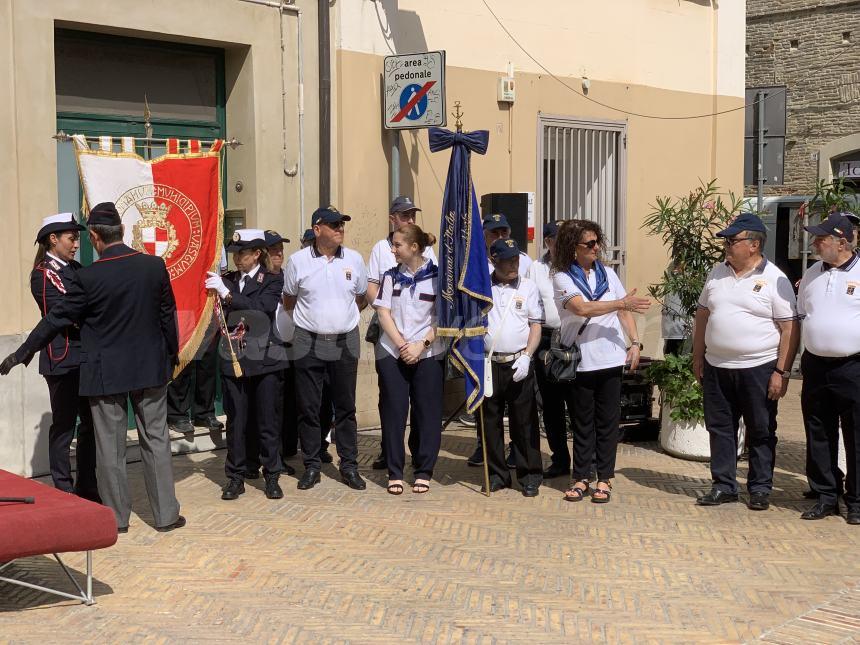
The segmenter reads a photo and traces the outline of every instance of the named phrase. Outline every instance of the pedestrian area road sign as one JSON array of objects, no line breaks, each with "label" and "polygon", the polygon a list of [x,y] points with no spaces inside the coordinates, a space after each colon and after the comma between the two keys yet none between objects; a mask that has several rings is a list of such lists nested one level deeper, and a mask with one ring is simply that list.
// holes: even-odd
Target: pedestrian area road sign
[{"label": "pedestrian area road sign", "polygon": [[384,61],[384,128],[391,129],[423,128],[446,125],[445,90],[445,51],[434,51],[415,54],[387,56]]}]

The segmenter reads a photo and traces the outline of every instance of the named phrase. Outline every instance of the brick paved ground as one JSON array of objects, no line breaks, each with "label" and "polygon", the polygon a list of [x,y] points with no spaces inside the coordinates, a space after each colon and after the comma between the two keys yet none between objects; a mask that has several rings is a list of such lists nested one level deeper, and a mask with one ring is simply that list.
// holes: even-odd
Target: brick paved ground
[{"label": "brick paved ground", "polygon": [[[383,477],[368,468],[376,450],[377,432],[365,432],[360,439],[362,471],[370,479],[367,492],[353,492],[334,479],[335,469],[327,467],[322,485],[308,492],[295,491],[295,479],[285,479],[286,499],[272,503],[256,484],[237,502],[220,502],[223,451],[174,458],[179,494],[188,527],[165,535],[150,528],[139,464],[130,467],[136,494],[131,529],[115,547],[95,554],[97,605],[87,607],[0,585],[0,641],[19,642],[267,642],[271,641],[379,643],[410,642],[738,642],[758,639],[773,643],[860,641],[860,528],[847,526],[842,517],[802,523],[803,449],[795,382],[790,392],[782,407],[778,467],[772,510],[755,514],[739,504],[712,509],[695,508],[693,498],[709,488],[707,465],[669,458],[652,443],[620,446],[615,496],[608,506],[564,503],[560,496],[565,480],[552,480],[536,499],[525,499],[517,491],[505,491],[487,499],[477,492],[481,471],[464,466],[474,440],[465,428],[445,435],[437,478],[429,495],[387,496]],[[22,560],[12,571],[63,583],[47,557]],[[67,561],[81,571],[84,557],[72,554]]]}]

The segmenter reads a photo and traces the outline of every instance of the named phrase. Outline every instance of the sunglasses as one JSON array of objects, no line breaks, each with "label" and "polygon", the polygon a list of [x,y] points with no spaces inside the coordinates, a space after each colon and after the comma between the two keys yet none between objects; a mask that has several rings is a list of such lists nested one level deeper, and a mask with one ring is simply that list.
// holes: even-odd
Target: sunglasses
[{"label": "sunglasses", "polygon": [[337,222],[330,222],[324,223],[327,227],[333,230],[344,229],[345,227],[345,222],[343,221],[339,221]]},{"label": "sunglasses", "polygon": [[586,242],[578,243],[578,246],[582,246],[592,250],[599,246],[599,241],[596,239]]},{"label": "sunglasses", "polygon": [[748,241],[751,239],[748,237],[740,238],[735,237],[731,238],[724,238],[724,246],[731,247],[740,242],[744,241]]}]

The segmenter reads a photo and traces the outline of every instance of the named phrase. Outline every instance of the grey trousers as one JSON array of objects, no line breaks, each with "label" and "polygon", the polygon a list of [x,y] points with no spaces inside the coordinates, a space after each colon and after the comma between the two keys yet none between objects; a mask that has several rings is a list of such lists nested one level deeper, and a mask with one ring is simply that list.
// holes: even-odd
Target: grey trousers
[{"label": "grey trousers", "polygon": [[166,399],[167,385],[127,393],[89,398],[96,440],[98,490],[103,503],[114,511],[118,527],[128,527],[131,510],[131,501],[126,470],[127,398],[131,400],[138,430],[140,454],[143,463],[145,484],[156,527],[168,526],[176,521],[179,515],[179,504],[175,495],[169,436],[166,418]]}]

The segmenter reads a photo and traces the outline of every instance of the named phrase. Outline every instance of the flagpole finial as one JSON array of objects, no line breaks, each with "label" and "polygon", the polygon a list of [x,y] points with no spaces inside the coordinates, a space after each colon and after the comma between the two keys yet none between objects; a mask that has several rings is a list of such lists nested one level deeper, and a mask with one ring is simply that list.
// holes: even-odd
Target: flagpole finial
[{"label": "flagpole finial", "polygon": [[455,119],[455,126],[457,132],[462,132],[462,117],[464,114],[460,109],[461,105],[461,101],[455,101],[454,106],[456,111],[451,114]]},{"label": "flagpole finial", "polygon": [[146,93],[144,95],[144,110],[143,115],[145,132],[147,140],[152,138],[152,125],[150,121],[152,114],[148,103],[148,99]]}]

